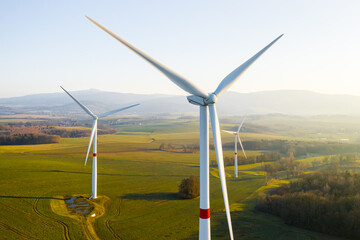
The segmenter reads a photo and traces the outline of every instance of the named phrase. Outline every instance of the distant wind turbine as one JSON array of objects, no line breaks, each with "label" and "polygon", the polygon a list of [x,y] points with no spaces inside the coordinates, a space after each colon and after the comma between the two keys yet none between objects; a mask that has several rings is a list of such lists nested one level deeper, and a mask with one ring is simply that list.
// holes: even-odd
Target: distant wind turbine
[{"label": "distant wind turbine", "polygon": [[238,172],[237,167],[238,167],[237,158],[237,140],[238,138],[239,142],[240,145],[245,158],[247,158],[247,157],[244,150],[241,140],[239,136],[239,132],[244,122],[245,119],[245,117],[239,126],[237,131],[236,132],[232,131],[221,130],[223,131],[234,135],[235,137],[234,144],[235,142],[235,151],[234,164],[235,178],[239,177],[238,176]]},{"label": "distant wind turbine", "polygon": [[91,112],[87,107],[82,104],[74,97],[62,87],[60,86],[65,92],[67,94],[88,114],[94,119],[94,120],[90,136],[90,139],[86,157],[85,161],[85,165],[86,165],[89,153],[91,146],[92,143],[93,145],[93,154],[92,175],[92,194],[91,198],[96,200],[97,196],[97,122],[99,118],[103,118],[112,114],[131,108],[140,104],[135,104],[130,106],[118,109],[103,113],[98,116]]},{"label": "distant wind turbine", "polygon": [[218,164],[220,180],[221,180],[222,190],[229,230],[230,238],[233,239],[233,235],[226,183],[221,140],[219,123],[215,105],[218,97],[230,88],[243,73],[269,48],[283,35],[281,35],[247,61],[237,68],[226,77],[222,81],[214,92],[210,94],[203,90],[193,83],[159,62],[115,34],[92,19],[87,17],[92,22],[124,45],[153,66],[161,72],[174,83],[185,91],[193,95],[187,96],[188,101],[192,104],[200,106],[200,208],[199,231],[199,239],[211,239],[210,227],[209,184],[209,111],[214,143]]}]

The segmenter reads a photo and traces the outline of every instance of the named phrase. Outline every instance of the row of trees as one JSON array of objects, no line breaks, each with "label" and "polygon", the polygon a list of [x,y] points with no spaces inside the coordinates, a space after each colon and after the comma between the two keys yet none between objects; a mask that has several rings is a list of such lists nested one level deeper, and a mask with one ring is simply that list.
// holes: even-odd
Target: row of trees
[{"label": "row of trees", "polygon": [[[304,141],[282,140],[268,140],[261,139],[257,140],[245,141],[244,140],[243,145],[246,150],[261,150],[276,151],[284,155],[288,155],[291,151],[295,157],[303,156],[308,154],[312,154],[327,155],[359,151],[359,145],[357,144],[346,143],[332,142],[316,142]],[[222,145],[226,149],[233,149],[233,142],[229,142]]]},{"label": "row of trees", "polygon": [[294,153],[290,152],[287,157],[282,157],[278,160],[273,163],[267,164],[263,163],[262,168],[267,174],[267,176],[274,177],[280,172],[286,171],[287,178],[300,176],[304,171],[312,167],[315,168],[320,166],[323,164],[338,164],[342,165],[350,163],[354,161],[360,157],[358,153],[351,153],[341,154],[330,156],[325,156],[322,158],[317,158],[310,162],[295,161]]},{"label": "row of trees", "polygon": [[[238,165],[242,165],[260,162],[272,162],[281,159],[281,154],[277,152],[269,152],[254,156],[249,156],[246,158],[243,156],[238,156]],[[224,160],[224,165],[227,166],[233,166],[234,164],[234,157],[225,157]],[[217,161],[216,160],[212,160],[211,162],[211,166],[214,167],[218,166],[217,165]]]},{"label": "row of trees", "polygon": [[4,135],[0,135],[0,145],[18,145],[35,144],[56,143],[60,142],[60,137],[56,135],[35,134],[29,133],[31,134],[24,134]]},{"label": "row of trees", "polygon": [[[90,136],[91,130],[89,129],[76,129],[69,128],[71,129],[65,128],[54,127],[50,127],[42,130],[43,133],[53,135],[57,135],[61,137],[62,138],[74,138],[85,137]],[[112,134],[116,133],[116,130],[108,128],[104,129],[98,129],[98,133],[99,135],[108,134]]]},{"label": "row of trees", "polygon": [[[262,140],[243,141],[244,148],[248,150],[263,150],[272,151],[272,153],[266,153],[256,156],[249,156],[247,159],[239,154],[238,161],[239,165],[260,162],[268,162],[280,160],[282,156],[287,156],[291,153],[295,157],[306,156],[304,155],[312,154],[321,155],[342,154],[350,152],[355,152],[359,151],[359,145],[355,144],[332,142],[316,142],[300,141],[278,140]],[[170,151],[192,153],[199,151],[199,144],[189,144],[185,145],[169,144],[162,143],[159,147],[160,150],[166,151]],[[234,164],[234,157],[228,157],[224,159],[226,166]],[[233,150],[233,143],[231,142],[223,144],[224,149]],[[214,149],[214,145],[210,144],[210,149]],[[211,164],[216,166],[216,163]]]},{"label": "row of trees", "polygon": [[[70,138],[85,137],[90,135],[91,129],[84,129],[73,127],[76,123],[70,120],[66,121],[57,120],[55,121],[45,121],[18,123],[0,124],[0,145],[16,145],[33,144],[37,144],[56,143],[60,141],[60,137],[65,138]],[[116,133],[116,130],[110,128],[102,124],[99,125],[98,134],[111,134]],[[53,124],[52,126],[49,124]]]},{"label": "row of trees", "polygon": [[265,171],[267,175],[268,176],[272,177],[276,177],[277,172],[285,171],[288,179],[291,175],[291,177],[298,176],[304,172],[307,169],[313,166],[310,162],[303,162],[295,161],[295,159],[294,155],[291,151],[287,157],[282,157],[278,160],[271,164],[262,164],[263,171]]},{"label": "row of trees", "polygon": [[256,208],[258,210],[279,216],[288,224],[294,225],[312,230],[347,238],[356,239],[360,239],[360,174],[346,171],[340,171],[334,164],[330,168],[311,174],[304,175],[301,179],[288,185],[273,190],[266,194],[260,196]]},{"label": "row of trees", "polygon": [[180,152],[187,153],[194,153],[199,151],[199,145],[197,144],[192,144],[180,145],[176,146],[171,144],[166,144],[162,143],[159,147],[159,150],[164,151]]}]

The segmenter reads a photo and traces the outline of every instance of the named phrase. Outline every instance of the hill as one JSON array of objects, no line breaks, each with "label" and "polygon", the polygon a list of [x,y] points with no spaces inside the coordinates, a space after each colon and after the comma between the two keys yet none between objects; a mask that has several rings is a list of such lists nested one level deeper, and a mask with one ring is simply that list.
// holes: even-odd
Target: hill
[{"label": "hill", "polygon": [[[218,100],[218,110],[220,114],[225,115],[262,114],[277,113],[295,115],[360,115],[360,96],[322,94],[309,91],[295,90],[279,90],[275,91],[268,91],[249,93],[227,92]],[[158,94],[139,94],[108,92],[91,89],[90,90],[76,91],[71,93],[95,112],[99,113],[108,110],[135,103],[142,103],[139,107],[129,110],[128,113],[133,114],[184,114],[188,113],[193,114],[198,112],[197,106],[189,105],[185,96]],[[82,110],[67,96],[63,93],[47,93],[8,98],[0,98],[0,108],[3,114],[14,113],[25,113],[55,115],[82,114]]]}]

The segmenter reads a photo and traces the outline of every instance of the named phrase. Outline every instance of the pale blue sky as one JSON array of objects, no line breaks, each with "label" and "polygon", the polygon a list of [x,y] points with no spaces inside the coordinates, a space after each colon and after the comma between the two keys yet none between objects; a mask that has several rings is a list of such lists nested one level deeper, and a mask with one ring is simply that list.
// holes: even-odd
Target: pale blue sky
[{"label": "pale blue sky", "polygon": [[297,1],[283,0],[247,0],[197,1],[191,0],[173,1],[165,0],[141,1],[131,0],[95,1],[65,0],[59,1],[1,0],[0,8],[0,97],[6,97],[45,92],[60,92],[59,84],[70,90],[79,90],[92,88],[109,91],[137,93],[158,93],[185,94],[159,72],[87,20],[84,15],[89,16],[164,64],[196,83],[207,91],[212,92],[221,80],[230,72],[283,32],[285,36],[263,56],[251,68],[230,90],[240,92],[249,92],[280,89],[303,89],[327,93],[360,95],[360,1],[354,0],[308,0]]}]

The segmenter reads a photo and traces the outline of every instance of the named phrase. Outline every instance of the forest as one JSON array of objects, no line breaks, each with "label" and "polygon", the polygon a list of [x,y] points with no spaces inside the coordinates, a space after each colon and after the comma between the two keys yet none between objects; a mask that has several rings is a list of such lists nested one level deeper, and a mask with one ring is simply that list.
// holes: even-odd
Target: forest
[{"label": "forest", "polygon": [[340,169],[338,163],[334,163],[327,168],[314,173],[301,176],[299,180],[291,182],[290,184],[274,189],[267,193],[259,196],[256,208],[257,210],[272,214],[282,218],[288,224],[341,237],[353,239],[360,239],[360,233],[360,174],[355,172],[345,171]]},{"label": "forest", "polygon": [[30,133],[27,133],[23,134],[4,135],[0,135],[0,145],[17,145],[36,144],[57,143],[60,141],[60,137],[56,135],[38,134]]},{"label": "forest", "polygon": [[[0,125],[0,145],[15,145],[38,144],[58,143],[60,140],[60,138],[73,138],[86,137],[90,135],[91,130],[90,125],[86,124],[81,124],[77,122],[70,120],[60,120],[56,120],[48,121],[9,123]],[[116,133],[116,130],[110,128],[103,124],[99,124],[98,135],[107,134],[111,134]]]}]

